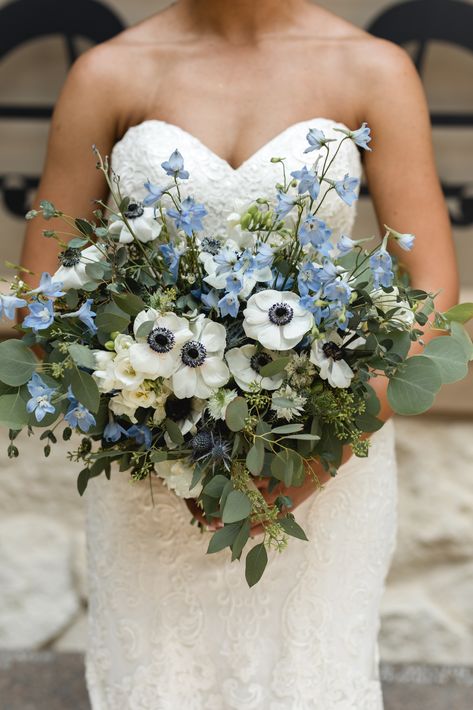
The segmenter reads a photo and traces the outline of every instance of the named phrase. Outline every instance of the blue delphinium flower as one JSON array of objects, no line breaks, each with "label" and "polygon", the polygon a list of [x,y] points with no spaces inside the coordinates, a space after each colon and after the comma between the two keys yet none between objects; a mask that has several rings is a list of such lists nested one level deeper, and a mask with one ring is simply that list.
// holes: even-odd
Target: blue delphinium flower
[{"label": "blue delphinium flower", "polygon": [[27,401],[26,408],[29,413],[35,412],[35,419],[39,422],[43,420],[47,413],[55,413],[55,408],[51,401],[51,397],[56,393],[56,389],[47,386],[38,373],[35,372],[27,384],[27,389],[31,396],[31,398]]},{"label": "blue delphinium flower", "polygon": [[23,321],[23,326],[30,328],[35,332],[49,328],[54,320],[54,310],[52,300],[44,301],[36,300],[29,304],[29,315],[27,315]]},{"label": "blue delphinium flower", "polygon": [[257,250],[254,256],[254,261],[256,269],[262,269],[272,265],[274,258],[274,253],[272,248],[267,244],[262,242],[257,244]]},{"label": "blue delphinium flower", "polygon": [[89,330],[93,334],[97,332],[97,328],[94,321],[96,314],[91,308],[93,303],[93,299],[91,298],[86,300],[78,310],[70,313],[64,314],[60,317],[65,318],[77,317],[82,323],[84,323]]},{"label": "blue delphinium flower", "polygon": [[391,287],[394,276],[392,269],[392,258],[383,245],[380,249],[370,256],[369,264],[373,274],[374,287],[379,289],[380,285],[386,288]]},{"label": "blue delphinium flower", "polygon": [[13,295],[0,295],[0,319],[4,315],[7,319],[11,320],[15,320],[15,313],[17,308],[21,308],[26,306],[27,302],[23,299],[21,299]]},{"label": "blue delphinium flower", "polygon": [[30,291],[29,294],[41,294],[46,297],[52,299],[60,297],[66,294],[62,291],[63,283],[60,281],[54,281],[49,273],[44,272],[41,277],[39,285],[37,288]]},{"label": "blue delphinium flower", "polygon": [[350,287],[346,282],[339,278],[332,281],[325,285],[323,293],[323,297],[331,301],[335,301],[343,305],[347,305],[350,301],[352,291]]},{"label": "blue delphinium flower", "polygon": [[207,293],[202,292],[200,299],[203,304],[209,309],[217,309],[218,307],[219,297],[218,293],[216,289],[212,289]]},{"label": "blue delphinium flower", "polygon": [[167,213],[175,222],[177,228],[183,230],[187,236],[192,236],[192,233],[203,229],[202,219],[207,215],[207,211],[204,206],[204,205],[196,203],[192,197],[186,197],[181,204],[180,210],[174,209],[169,209]]},{"label": "blue delphinium flower", "polygon": [[340,197],[347,205],[351,206],[358,198],[356,191],[360,181],[356,178],[351,178],[347,173],[343,179],[335,182],[334,186],[337,193]]},{"label": "blue delphinium flower", "polygon": [[121,436],[123,435],[127,436],[127,431],[117,422],[112,420],[104,427],[103,438],[105,441],[114,443],[120,440]]},{"label": "blue delphinium flower", "polygon": [[150,206],[154,204],[159,201],[162,197],[164,193],[168,188],[166,187],[160,187],[159,185],[151,183],[148,179],[144,184],[145,189],[150,193],[143,199],[143,206]]},{"label": "blue delphinium flower", "polygon": [[409,234],[401,234],[395,237],[397,242],[402,249],[406,251],[410,251],[414,245],[415,237],[413,234]]},{"label": "blue delphinium flower", "polygon": [[310,170],[305,166],[300,170],[291,172],[291,176],[298,180],[298,193],[301,194],[308,192],[310,196],[313,200],[316,200],[320,191],[320,183],[315,170]]},{"label": "blue delphinium flower", "polygon": [[309,146],[305,149],[304,153],[308,153],[315,150],[319,150],[323,146],[334,140],[335,139],[328,139],[322,131],[318,129],[310,129],[306,137],[309,144]]},{"label": "blue delphinium flower", "polygon": [[267,283],[269,284],[273,283],[272,288],[278,290],[291,290],[294,283],[294,279],[292,277],[288,277],[282,273],[273,269],[272,273],[274,277]]},{"label": "blue delphinium flower", "polygon": [[239,277],[235,274],[230,274],[226,280],[226,289],[228,293],[236,294],[240,293],[243,287],[243,283]]},{"label": "blue delphinium flower", "polygon": [[238,263],[238,254],[235,250],[228,246],[224,246],[214,257],[214,262],[218,265],[216,270],[216,274],[219,275],[231,272],[235,268]]},{"label": "blue delphinium flower", "polygon": [[67,394],[70,404],[68,410],[65,415],[65,419],[71,427],[78,428],[85,433],[93,426],[95,426],[96,422],[95,418],[91,412],[82,404],[75,397],[70,386],[69,386]]},{"label": "blue delphinium flower", "polygon": [[296,198],[281,191],[278,191],[276,199],[276,213],[279,218],[283,218],[290,213],[296,203]]},{"label": "blue delphinium flower", "polygon": [[234,272],[241,272],[244,274],[249,274],[256,268],[256,264],[255,259],[252,253],[249,249],[245,249],[238,257],[238,259],[233,268]]},{"label": "blue delphinium flower", "polygon": [[184,169],[184,161],[182,156],[178,150],[176,149],[171,155],[168,160],[162,163],[161,166],[169,176],[180,179],[185,180],[189,178],[189,172]]},{"label": "blue delphinium flower", "polygon": [[298,276],[298,286],[300,295],[304,296],[308,295],[309,291],[318,292],[321,286],[321,281],[319,277],[319,273],[320,269],[316,269],[312,263],[306,262],[300,266]]},{"label": "blue delphinium flower", "polygon": [[317,218],[310,213],[303,222],[298,234],[299,240],[302,246],[310,244],[319,251],[328,253],[330,246],[328,242],[333,231],[328,227],[324,221]]},{"label": "blue delphinium flower", "polygon": [[163,257],[167,267],[175,283],[178,277],[179,265],[181,255],[172,244],[162,244],[158,247]]},{"label": "blue delphinium flower", "polygon": [[225,316],[229,315],[234,318],[238,315],[240,304],[237,294],[229,292],[220,299],[218,303],[218,307],[220,311],[221,316]]},{"label": "blue delphinium flower", "polygon": [[371,130],[366,122],[363,122],[360,128],[354,131],[349,131],[338,129],[334,130],[339,130],[353,140],[356,145],[367,151],[371,151],[371,149],[368,145],[369,142],[371,142],[371,137],[370,132]]},{"label": "blue delphinium flower", "polygon": [[138,445],[144,445],[146,449],[150,448],[152,444],[152,434],[150,429],[145,425],[138,425],[134,424],[127,431],[128,438],[133,438]]},{"label": "blue delphinium flower", "polygon": [[318,299],[312,295],[307,295],[302,297],[299,302],[302,307],[313,314],[315,323],[316,326],[320,325],[323,317],[323,308],[320,303]]},{"label": "blue delphinium flower", "polygon": [[355,246],[356,246],[356,242],[346,235],[342,234],[337,242],[336,246],[340,254],[344,255],[352,251]]}]

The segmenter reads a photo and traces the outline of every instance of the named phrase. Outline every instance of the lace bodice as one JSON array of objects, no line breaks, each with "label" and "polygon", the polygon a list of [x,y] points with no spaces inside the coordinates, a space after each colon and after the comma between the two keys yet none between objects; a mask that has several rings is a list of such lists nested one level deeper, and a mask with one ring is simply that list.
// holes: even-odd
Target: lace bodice
[{"label": "lace bodice", "polygon": [[[299,506],[296,517],[308,534],[309,542],[292,539],[283,555],[272,554],[263,579],[250,591],[244,579],[243,563],[231,563],[226,552],[206,556],[209,536],[191,525],[187,507],[156,478],[131,484],[126,473],[114,471],[109,482],[102,476],[91,480],[86,493],[90,607],[88,648],[86,657],[87,681],[93,710],[358,710],[382,710],[381,690],[377,675],[376,641],[379,623],[379,603],[394,544],[396,521],[396,481],[392,422],[375,434],[369,459],[351,459],[328,485]],[[291,126],[264,146],[235,170],[186,131],[160,121],[147,121],[130,129],[112,151],[112,166],[121,177],[123,193],[139,199],[145,195],[143,183],[148,179],[161,185],[165,177],[160,165],[178,147],[191,174],[186,190],[208,208],[207,229],[222,230],[233,199],[248,202],[259,196],[273,196],[279,167],[269,162],[272,156],[287,157],[290,171],[313,162],[316,156],[303,153],[308,127],[319,127],[330,137],[338,123],[324,119],[316,119]],[[355,212],[330,192],[320,213],[336,233],[350,233]],[[332,167],[331,177],[360,176],[361,167],[357,148],[347,140]]]},{"label": "lace bodice", "polygon": [[[306,133],[313,127],[323,130],[326,136],[339,139],[341,135],[333,129],[347,127],[323,117],[293,124],[260,148],[236,169],[231,166],[195,137],[177,126],[158,120],[149,120],[130,128],[115,146],[112,153],[112,168],[120,176],[122,193],[140,200],[147,194],[143,184],[148,180],[161,185],[166,184],[167,178],[161,166],[175,148],[181,152],[190,175],[185,187],[186,193],[205,205],[208,213],[204,223],[209,232],[225,231],[227,215],[242,204],[247,204],[258,197],[273,198],[275,194],[275,184],[283,179],[280,165],[270,162],[272,157],[286,158],[289,171],[300,170],[303,165],[311,165],[317,157],[316,151],[304,155]],[[329,224],[335,237],[342,233],[351,231],[355,217],[355,209],[342,202],[335,192],[331,190],[321,207],[319,216]],[[345,141],[327,177],[341,180],[347,172],[352,177],[361,177],[361,162],[358,150],[352,141]],[[328,186],[321,189],[320,201]]]}]

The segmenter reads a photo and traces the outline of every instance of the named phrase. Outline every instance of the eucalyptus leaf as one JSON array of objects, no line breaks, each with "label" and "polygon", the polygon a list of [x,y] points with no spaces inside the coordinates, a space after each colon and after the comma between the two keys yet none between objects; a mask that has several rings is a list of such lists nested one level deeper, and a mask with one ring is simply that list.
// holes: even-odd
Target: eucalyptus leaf
[{"label": "eucalyptus leaf", "polygon": [[293,516],[288,516],[279,519],[278,522],[286,533],[289,535],[305,541],[309,541],[304,531],[301,527],[295,520]]},{"label": "eucalyptus leaf", "polygon": [[473,360],[473,345],[471,337],[462,324],[454,321],[451,321],[451,334],[454,339],[461,344],[466,358],[469,360]]},{"label": "eucalyptus leaf", "polygon": [[65,381],[69,384],[76,399],[91,412],[95,413],[98,411],[100,403],[100,393],[96,383],[92,376],[76,367],[66,372]]},{"label": "eucalyptus leaf", "polygon": [[0,380],[7,385],[14,386],[19,386],[28,382],[36,369],[37,361],[31,350],[20,340],[12,339],[0,343]]},{"label": "eucalyptus leaf", "polygon": [[0,396],[0,424],[10,429],[17,430],[22,429],[28,423],[29,415],[26,409],[26,402],[23,398],[19,389],[14,394],[5,394]]},{"label": "eucalyptus leaf", "polygon": [[250,448],[246,457],[246,465],[250,472],[255,475],[259,475],[263,469],[264,463],[264,458],[265,452],[264,445],[261,439],[256,439],[254,445]]},{"label": "eucalyptus leaf", "polygon": [[97,310],[97,315],[95,321],[97,328],[107,334],[117,331],[121,333],[127,329],[130,321],[130,316],[121,309],[115,303],[110,303],[103,307]]},{"label": "eucalyptus leaf", "polygon": [[231,523],[242,520],[250,515],[252,506],[251,507],[251,502],[247,496],[241,491],[234,490],[229,493],[227,498],[223,512],[222,519],[223,523]]},{"label": "eucalyptus leaf", "polygon": [[272,433],[283,434],[289,434],[299,432],[303,429],[303,424],[289,424],[287,425],[280,426],[272,429]]},{"label": "eucalyptus leaf", "polygon": [[473,318],[473,303],[469,302],[454,306],[442,314],[448,321],[455,321],[461,323],[465,323]]},{"label": "eucalyptus leaf", "polygon": [[84,469],[78,474],[77,483],[77,489],[81,497],[83,495],[87,487],[89,479],[89,469]]},{"label": "eucalyptus leaf", "polygon": [[207,554],[217,553],[227,547],[231,546],[239,533],[242,524],[238,522],[236,523],[228,524],[214,533],[208,545]]},{"label": "eucalyptus leaf", "polygon": [[147,338],[153,329],[154,327],[154,321],[150,320],[143,322],[138,328],[136,333],[136,337],[139,338]]},{"label": "eucalyptus leaf", "polygon": [[124,312],[132,316],[136,316],[140,312],[146,308],[146,305],[140,297],[132,293],[113,293],[113,299],[116,305]]},{"label": "eucalyptus leaf", "polygon": [[245,576],[249,587],[254,586],[261,578],[267,565],[268,559],[267,552],[264,543],[260,543],[250,550],[246,557],[246,563]]},{"label": "eucalyptus leaf", "polygon": [[383,422],[375,417],[365,412],[362,414],[355,417],[355,423],[358,428],[363,432],[373,432],[377,431],[382,428]]},{"label": "eucalyptus leaf", "polygon": [[168,418],[163,422],[167,432],[173,443],[180,445],[184,443],[184,437],[177,423],[172,420]]},{"label": "eucalyptus leaf", "polygon": [[438,366],[429,358],[423,355],[408,358],[402,368],[390,379],[387,391],[389,404],[396,413],[406,415],[415,415],[427,411],[432,405],[442,382]]},{"label": "eucalyptus leaf", "polygon": [[92,351],[87,347],[83,345],[77,343],[73,343],[68,346],[69,353],[77,366],[84,367],[88,369],[95,370],[96,366],[95,359]]},{"label": "eucalyptus leaf", "polygon": [[435,362],[439,370],[443,383],[450,383],[458,381],[464,378],[468,372],[467,362],[462,344],[450,336],[440,336],[429,341],[424,349],[423,354]]},{"label": "eucalyptus leaf", "polygon": [[240,529],[232,545],[232,561],[240,558],[242,551],[248,540],[250,536],[251,526],[250,520],[246,519],[241,525]]},{"label": "eucalyptus leaf", "polygon": [[249,412],[246,400],[242,397],[237,397],[229,403],[226,410],[225,419],[227,425],[230,430],[234,432],[240,431],[244,428]]},{"label": "eucalyptus leaf", "polygon": [[203,493],[213,498],[219,499],[222,493],[224,488],[227,484],[229,480],[227,477],[220,474],[216,474],[218,475],[213,476],[203,489]]},{"label": "eucalyptus leaf", "polygon": [[259,374],[263,377],[271,377],[282,372],[290,361],[291,357],[281,357],[265,365],[260,369]]}]

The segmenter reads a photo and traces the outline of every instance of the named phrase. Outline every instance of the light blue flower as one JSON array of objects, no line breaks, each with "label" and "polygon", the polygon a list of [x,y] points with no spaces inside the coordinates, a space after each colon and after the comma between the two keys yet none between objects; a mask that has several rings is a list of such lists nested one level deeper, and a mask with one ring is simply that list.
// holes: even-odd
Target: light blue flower
[{"label": "light blue flower", "polygon": [[162,163],[161,166],[169,176],[180,179],[185,180],[189,178],[189,172],[184,169],[184,161],[182,156],[178,150],[176,149],[171,155],[168,160]]},{"label": "light blue flower", "polygon": [[347,205],[351,206],[358,198],[357,192],[356,191],[359,185],[359,180],[356,178],[351,178],[347,173],[343,179],[335,182],[334,185],[336,191],[340,197]]},{"label": "light blue flower", "polygon": [[230,274],[226,280],[226,289],[228,293],[237,294],[241,291],[243,287],[243,283],[239,277],[235,274]]},{"label": "light blue flower", "polygon": [[235,293],[227,293],[219,300],[218,305],[220,312],[222,317],[229,315],[234,318],[238,315],[240,304],[238,297]]},{"label": "light blue flower", "polygon": [[162,197],[164,193],[168,188],[157,185],[152,183],[148,179],[144,184],[145,189],[150,193],[143,199],[143,206],[150,206],[154,204],[159,201]]},{"label": "light blue flower", "polygon": [[356,242],[346,235],[342,234],[336,246],[339,252],[343,255],[351,252],[356,245]]},{"label": "light blue flower", "polygon": [[212,289],[207,293],[202,293],[200,298],[202,302],[207,308],[212,309],[217,309],[218,307],[219,297],[218,293],[216,289]]},{"label": "light blue flower", "polygon": [[313,201],[317,199],[320,191],[320,182],[314,170],[310,170],[305,166],[300,170],[291,172],[291,176],[298,180],[298,193],[301,194],[308,192]]},{"label": "light blue flower", "polygon": [[214,262],[218,265],[216,270],[216,274],[219,275],[231,272],[235,268],[238,263],[238,254],[235,250],[228,246],[224,246],[213,258]]},{"label": "light blue flower", "polygon": [[114,443],[120,440],[121,436],[123,435],[127,436],[127,431],[116,421],[112,420],[105,426],[103,434],[103,439],[108,442],[112,442]]},{"label": "light blue flower", "polygon": [[54,310],[52,300],[44,301],[36,300],[29,304],[29,315],[27,315],[23,321],[23,327],[30,328],[35,332],[49,328],[54,320]]},{"label": "light blue flower", "polygon": [[279,218],[283,218],[290,213],[297,201],[297,199],[281,191],[278,191],[276,199],[276,213]]},{"label": "light blue flower", "polygon": [[233,268],[235,272],[241,271],[244,274],[250,274],[256,267],[256,263],[255,259],[253,255],[249,249],[245,249],[238,257],[237,261]]},{"label": "light blue flower", "polygon": [[5,316],[9,320],[15,320],[15,313],[17,308],[21,308],[27,305],[28,302],[13,295],[0,295],[0,317]]},{"label": "light blue flower", "polygon": [[356,145],[367,151],[372,151],[368,144],[371,140],[370,130],[371,130],[366,122],[363,122],[360,128],[354,131],[343,131],[347,136],[351,138]]},{"label": "light blue flower", "polygon": [[267,284],[273,283],[272,288],[279,290],[291,290],[294,283],[294,279],[292,277],[288,277],[279,271],[273,269],[272,273],[273,277]]},{"label": "light blue flower", "polygon": [[320,150],[322,146],[326,145],[335,139],[328,139],[322,131],[318,129],[310,129],[306,137],[309,145],[304,151],[304,153],[308,153],[316,150]]},{"label": "light blue flower", "polygon": [[180,259],[181,255],[177,249],[171,244],[162,244],[158,247],[164,259],[166,265],[175,283],[177,280],[178,276]]},{"label": "light blue flower", "polygon": [[180,210],[172,209],[168,209],[167,215],[174,219],[177,228],[183,230],[187,236],[192,236],[193,232],[199,231],[203,230],[202,218],[207,215],[207,211],[204,206],[204,205],[196,203],[192,197],[187,197],[181,202]]},{"label": "light blue flower", "polygon": [[53,281],[51,276],[48,272],[43,272],[40,281],[39,286],[35,289],[29,292],[31,294],[41,294],[46,297],[53,299],[65,295],[65,292],[61,290],[64,284],[60,281]]},{"label": "light blue flower", "polygon": [[383,246],[379,250],[372,254],[369,261],[371,270],[373,275],[374,286],[376,289],[380,287],[380,285],[386,288],[391,287],[394,276],[392,269],[392,259],[387,250]]},{"label": "light blue flower", "polygon": [[254,258],[255,265],[257,269],[261,269],[272,265],[274,258],[274,253],[272,248],[267,244],[263,242],[257,244],[257,251]]},{"label": "light blue flower", "polygon": [[302,297],[299,302],[302,307],[313,314],[315,323],[317,326],[321,323],[323,315],[323,310],[317,298],[313,295],[307,295]]},{"label": "light blue flower", "polygon": [[64,418],[71,427],[78,428],[85,433],[93,426],[95,426],[96,422],[95,418],[91,412],[75,398],[70,385],[67,394],[70,404]]},{"label": "light blue flower", "polygon": [[27,389],[31,396],[31,398],[27,401],[26,408],[29,413],[35,412],[35,419],[39,422],[43,420],[47,413],[55,413],[55,408],[51,402],[51,397],[56,393],[56,389],[47,386],[38,373],[34,373],[27,384]]},{"label": "light blue flower", "polygon": [[150,429],[145,425],[133,425],[127,430],[127,434],[128,438],[133,438],[138,445],[144,445],[146,449],[150,448],[152,444],[152,434]]},{"label": "light blue flower", "polygon": [[69,318],[74,317],[78,318],[81,322],[85,324],[92,334],[94,334],[98,331],[94,321],[96,314],[91,308],[93,303],[93,299],[91,298],[86,300],[78,310],[61,316],[63,318]]},{"label": "light blue flower", "polygon": [[299,240],[302,246],[310,244],[319,251],[324,251],[328,252],[330,249],[328,242],[333,231],[328,227],[324,221],[317,218],[310,213],[303,222],[298,234]]},{"label": "light blue flower", "polygon": [[339,278],[338,279],[331,281],[324,286],[323,296],[330,301],[335,301],[342,305],[346,305],[350,302],[352,291],[350,287],[346,282]]},{"label": "light blue flower", "polygon": [[300,266],[298,276],[298,286],[300,295],[304,297],[308,295],[309,291],[316,292],[320,290],[321,286],[321,281],[319,277],[319,273],[320,269],[316,269],[312,263],[306,262]]},{"label": "light blue flower", "polygon": [[413,234],[409,234],[405,233],[407,234],[402,234],[398,237],[396,239],[397,242],[402,249],[406,251],[410,251],[414,245],[415,237]]}]

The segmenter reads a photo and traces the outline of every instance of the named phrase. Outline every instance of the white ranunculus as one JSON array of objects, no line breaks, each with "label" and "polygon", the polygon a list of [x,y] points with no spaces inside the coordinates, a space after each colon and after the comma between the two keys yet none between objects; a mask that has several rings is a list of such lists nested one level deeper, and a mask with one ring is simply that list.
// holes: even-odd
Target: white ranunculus
[{"label": "white ranunculus", "polygon": [[128,350],[125,350],[118,353],[114,361],[115,378],[120,385],[119,389],[133,389],[140,386],[145,378],[142,372],[137,372],[131,363]]},{"label": "white ranunculus", "polygon": [[96,350],[93,353],[97,369],[92,374],[100,392],[105,393],[109,392],[120,387],[120,385],[116,379],[114,361],[116,356],[113,352]]},{"label": "white ranunculus", "polygon": [[390,317],[389,322],[392,326],[402,328],[406,326],[410,326],[414,323],[415,317],[408,302],[399,298],[399,291],[397,287],[393,287],[392,291],[387,293],[381,288],[377,289],[370,293],[374,305],[384,313],[386,313],[394,308],[398,308],[395,314]]},{"label": "white ranunculus", "polygon": [[86,283],[93,281],[86,273],[86,265],[101,261],[105,258],[104,253],[93,245],[81,251],[77,249],[67,249],[61,257],[62,264],[52,277],[52,281],[60,281],[64,290],[75,289],[81,289]]},{"label": "white ranunculus", "polygon": [[339,388],[348,388],[354,376],[354,372],[343,358],[339,347],[343,344],[343,339],[335,331],[323,338],[316,340],[312,343],[310,359],[319,369],[319,375],[322,379],[327,380],[332,387]]},{"label": "white ranunculus", "polygon": [[230,376],[229,370],[223,359],[226,340],[226,334],[225,327],[208,319],[201,315],[191,324],[192,338],[185,343],[181,349],[179,366],[172,376],[172,388],[177,398],[185,398],[196,397],[206,399],[216,390],[227,382]]},{"label": "white ranunculus", "polygon": [[[125,215],[130,226],[134,234],[139,241],[146,243],[154,240],[160,235],[162,228],[162,223],[156,218],[154,208],[150,207],[144,207],[137,203],[130,203]],[[109,223],[109,233],[119,237],[118,241],[124,244],[133,242],[133,236],[125,221],[121,219],[117,219]]]},{"label": "white ranunculus", "polygon": [[231,349],[225,355],[231,374],[235,381],[242,390],[247,392],[251,391],[251,384],[255,383],[264,390],[274,390],[281,386],[283,379],[283,374],[278,374],[271,377],[263,377],[259,374],[259,370],[265,365],[271,362],[274,358],[270,352],[259,349],[256,345],[248,344],[241,347]]},{"label": "white ranunculus", "polygon": [[109,408],[115,415],[120,416],[124,415],[128,416],[132,424],[137,422],[135,415],[137,407],[131,403],[126,401],[123,396],[123,392],[119,392],[119,393],[111,398],[109,404]]},{"label": "white ranunculus", "polygon": [[114,349],[118,355],[124,351],[128,351],[131,346],[135,341],[131,336],[124,334],[119,334],[114,341]]},{"label": "white ranunculus", "polygon": [[196,498],[201,494],[202,486],[199,482],[191,492],[190,487],[194,471],[194,467],[183,460],[180,459],[176,461],[164,461],[159,463],[156,467],[156,473],[164,482],[169,489],[173,490],[178,497],[185,498]]},{"label": "white ranunculus", "polygon": [[[134,324],[135,336],[138,342],[130,347],[129,354],[131,362],[136,371],[151,379],[159,377],[170,377],[179,365],[179,360],[182,346],[194,336],[190,329],[188,320],[170,312],[159,315],[153,308],[139,313],[136,318]],[[138,336],[140,326],[147,321],[152,322],[152,329],[147,337]]]},{"label": "white ranunculus", "polygon": [[131,407],[139,408],[140,407],[146,408],[155,406],[156,401],[156,395],[153,389],[151,389],[148,383],[144,382],[135,388],[131,389],[123,389],[121,393],[123,403]]},{"label": "white ranunculus", "polygon": [[244,317],[243,327],[247,336],[259,342],[265,347],[272,350],[289,350],[299,343],[307,332],[311,329],[314,323],[313,315],[301,306],[299,296],[292,292],[282,292],[270,289],[256,293],[251,296],[243,313]]}]

